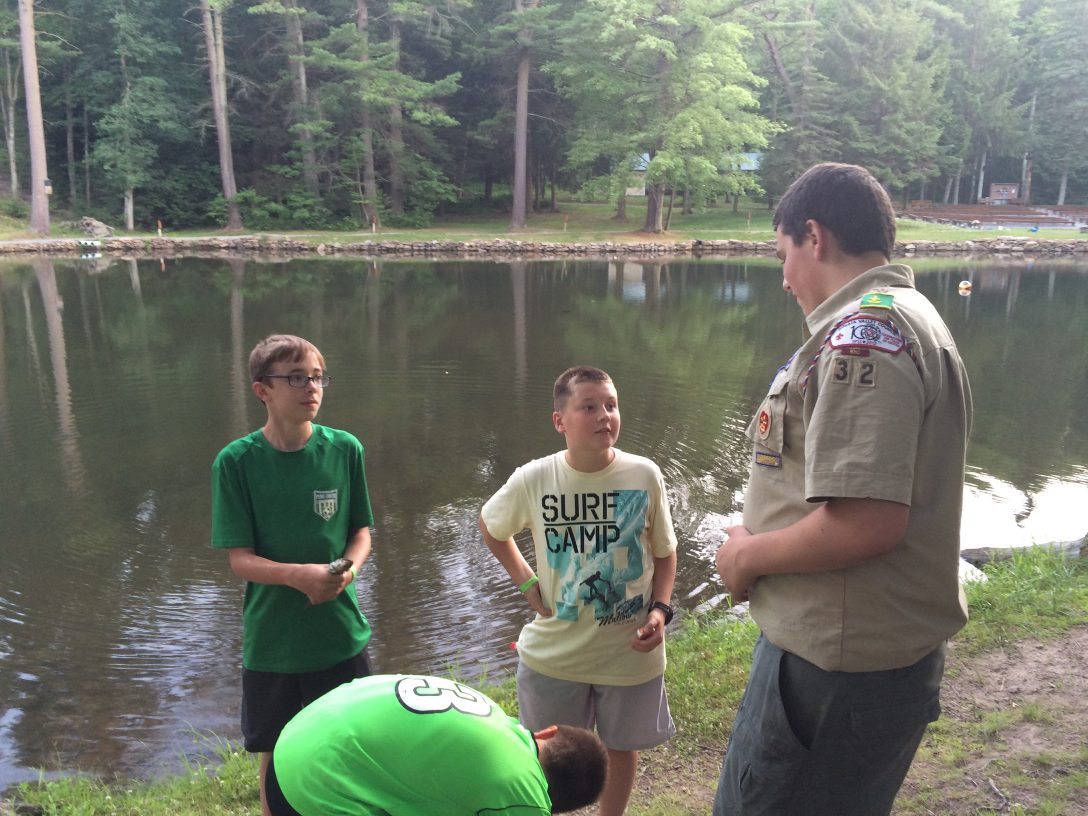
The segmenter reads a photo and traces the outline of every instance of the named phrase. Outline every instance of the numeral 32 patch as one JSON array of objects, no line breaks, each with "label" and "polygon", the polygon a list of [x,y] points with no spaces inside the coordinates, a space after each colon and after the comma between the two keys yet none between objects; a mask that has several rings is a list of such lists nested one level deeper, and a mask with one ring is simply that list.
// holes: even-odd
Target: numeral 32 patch
[{"label": "numeral 32 patch", "polygon": [[876,386],[877,362],[874,358],[855,358],[851,356],[836,356],[831,361],[831,382],[839,384],[851,384],[855,386],[872,388]]}]

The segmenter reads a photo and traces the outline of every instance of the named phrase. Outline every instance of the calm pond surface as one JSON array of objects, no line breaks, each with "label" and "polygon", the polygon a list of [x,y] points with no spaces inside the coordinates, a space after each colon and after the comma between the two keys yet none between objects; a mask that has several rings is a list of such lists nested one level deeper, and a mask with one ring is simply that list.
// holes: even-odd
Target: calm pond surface
[{"label": "calm pond surface", "polygon": [[[300,334],[318,343],[333,377],[319,420],[354,432],[363,442],[376,515],[375,549],[361,576],[363,609],[375,627],[371,654],[380,671],[459,672],[469,676],[509,669],[515,657],[509,648],[528,612],[475,530],[479,508],[517,465],[563,446],[550,421],[550,383],[565,366],[586,361],[609,370],[617,382],[624,419],[620,447],[656,459],[666,475],[681,549],[676,598],[689,609],[720,592],[710,559],[728,517],[738,510],[750,453],[743,430],[771,376],[801,340],[801,311],[781,289],[780,265],[771,259],[668,262],[428,262],[307,259],[288,262],[192,259],[137,261],[41,260],[0,262],[0,787],[35,775],[35,767],[152,776],[208,749],[198,734],[238,739],[241,585],[228,570],[226,554],[209,549],[209,466],[220,447],[263,423],[263,411],[246,384],[245,360],[255,341],[276,330]],[[918,261],[918,281],[952,326],[972,377],[977,419],[970,450],[964,547],[1008,546],[1080,538],[1088,527],[1088,268],[1065,262]],[[975,283],[970,298],[956,293],[962,278]]]}]

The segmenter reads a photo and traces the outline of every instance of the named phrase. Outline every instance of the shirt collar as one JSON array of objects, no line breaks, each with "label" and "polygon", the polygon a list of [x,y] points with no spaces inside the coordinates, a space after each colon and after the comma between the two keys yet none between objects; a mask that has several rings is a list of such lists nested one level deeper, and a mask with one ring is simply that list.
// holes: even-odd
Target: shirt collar
[{"label": "shirt collar", "polygon": [[887,264],[868,270],[846,284],[833,294],[806,316],[805,321],[806,336],[818,335],[830,322],[839,316],[855,301],[859,301],[863,295],[881,287],[905,287],[914,288],[914,274],[912,269],[904,264]]}]

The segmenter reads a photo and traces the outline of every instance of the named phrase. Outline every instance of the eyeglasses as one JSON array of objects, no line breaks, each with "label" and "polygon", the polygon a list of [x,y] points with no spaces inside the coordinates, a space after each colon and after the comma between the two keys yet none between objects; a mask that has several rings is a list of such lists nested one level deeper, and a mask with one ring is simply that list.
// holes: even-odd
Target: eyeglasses
[{"label": "eyeglasses", "polygon": [[331,381],[331,376],[327,375],[320,375],[310,376],[299,373],[292,373],[287,375],[264,375],[261,379],[283,379],[287,380],[289,386],[295,388],[304,388],[310,381],[320,388],[324,388],[328,387]]}]

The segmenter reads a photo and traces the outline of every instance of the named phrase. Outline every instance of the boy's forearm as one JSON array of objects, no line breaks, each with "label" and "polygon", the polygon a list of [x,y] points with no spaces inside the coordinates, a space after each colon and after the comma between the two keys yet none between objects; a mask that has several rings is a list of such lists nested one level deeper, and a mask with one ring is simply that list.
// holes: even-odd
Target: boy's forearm
[{"label": "boy's forearm", "polygon": [[273,561],[262,556],[257,555],[253,549],[245,548],[231,548],[228,552],[231,569],[237,577],[250,582],[260,584],[293,586],[293,577],[299,565]]},{"label": "boy's forearm", "polygon": [[369,527],[363,527],[354,533],[348,540],[343,557],[352,560],[354,569],[357,575],[365,562],[369,557],[372,550],[371,536]]},{"label": "boy's forearm", "polygon": [[497,539],[490,534],[481,515],[478,522],[479,528],[486,544],[491,552],[503,567],[516,585],[521,586],[534,575],[533,570],[517,547],[513,538],[503,540]]},{"label": "boy's forearm", "polygon": [[652,584],[652,600],[660,601],[667,604],[671,603],[671,599],[674,586],[677,568],[677,556],[675,552],[665,557],[654,557],[654,574]]},{"label": "boy's forearm", "polygon": [[895,502],[875,499],[835,498],[822,504],[801,519],[786,527],[764,533],[755,541],[744,541],[743,545],[748,551],[746,558],[756,575],[823,572],[854,567],[890,552],[905,534],[909,520],[909,506]]}]

